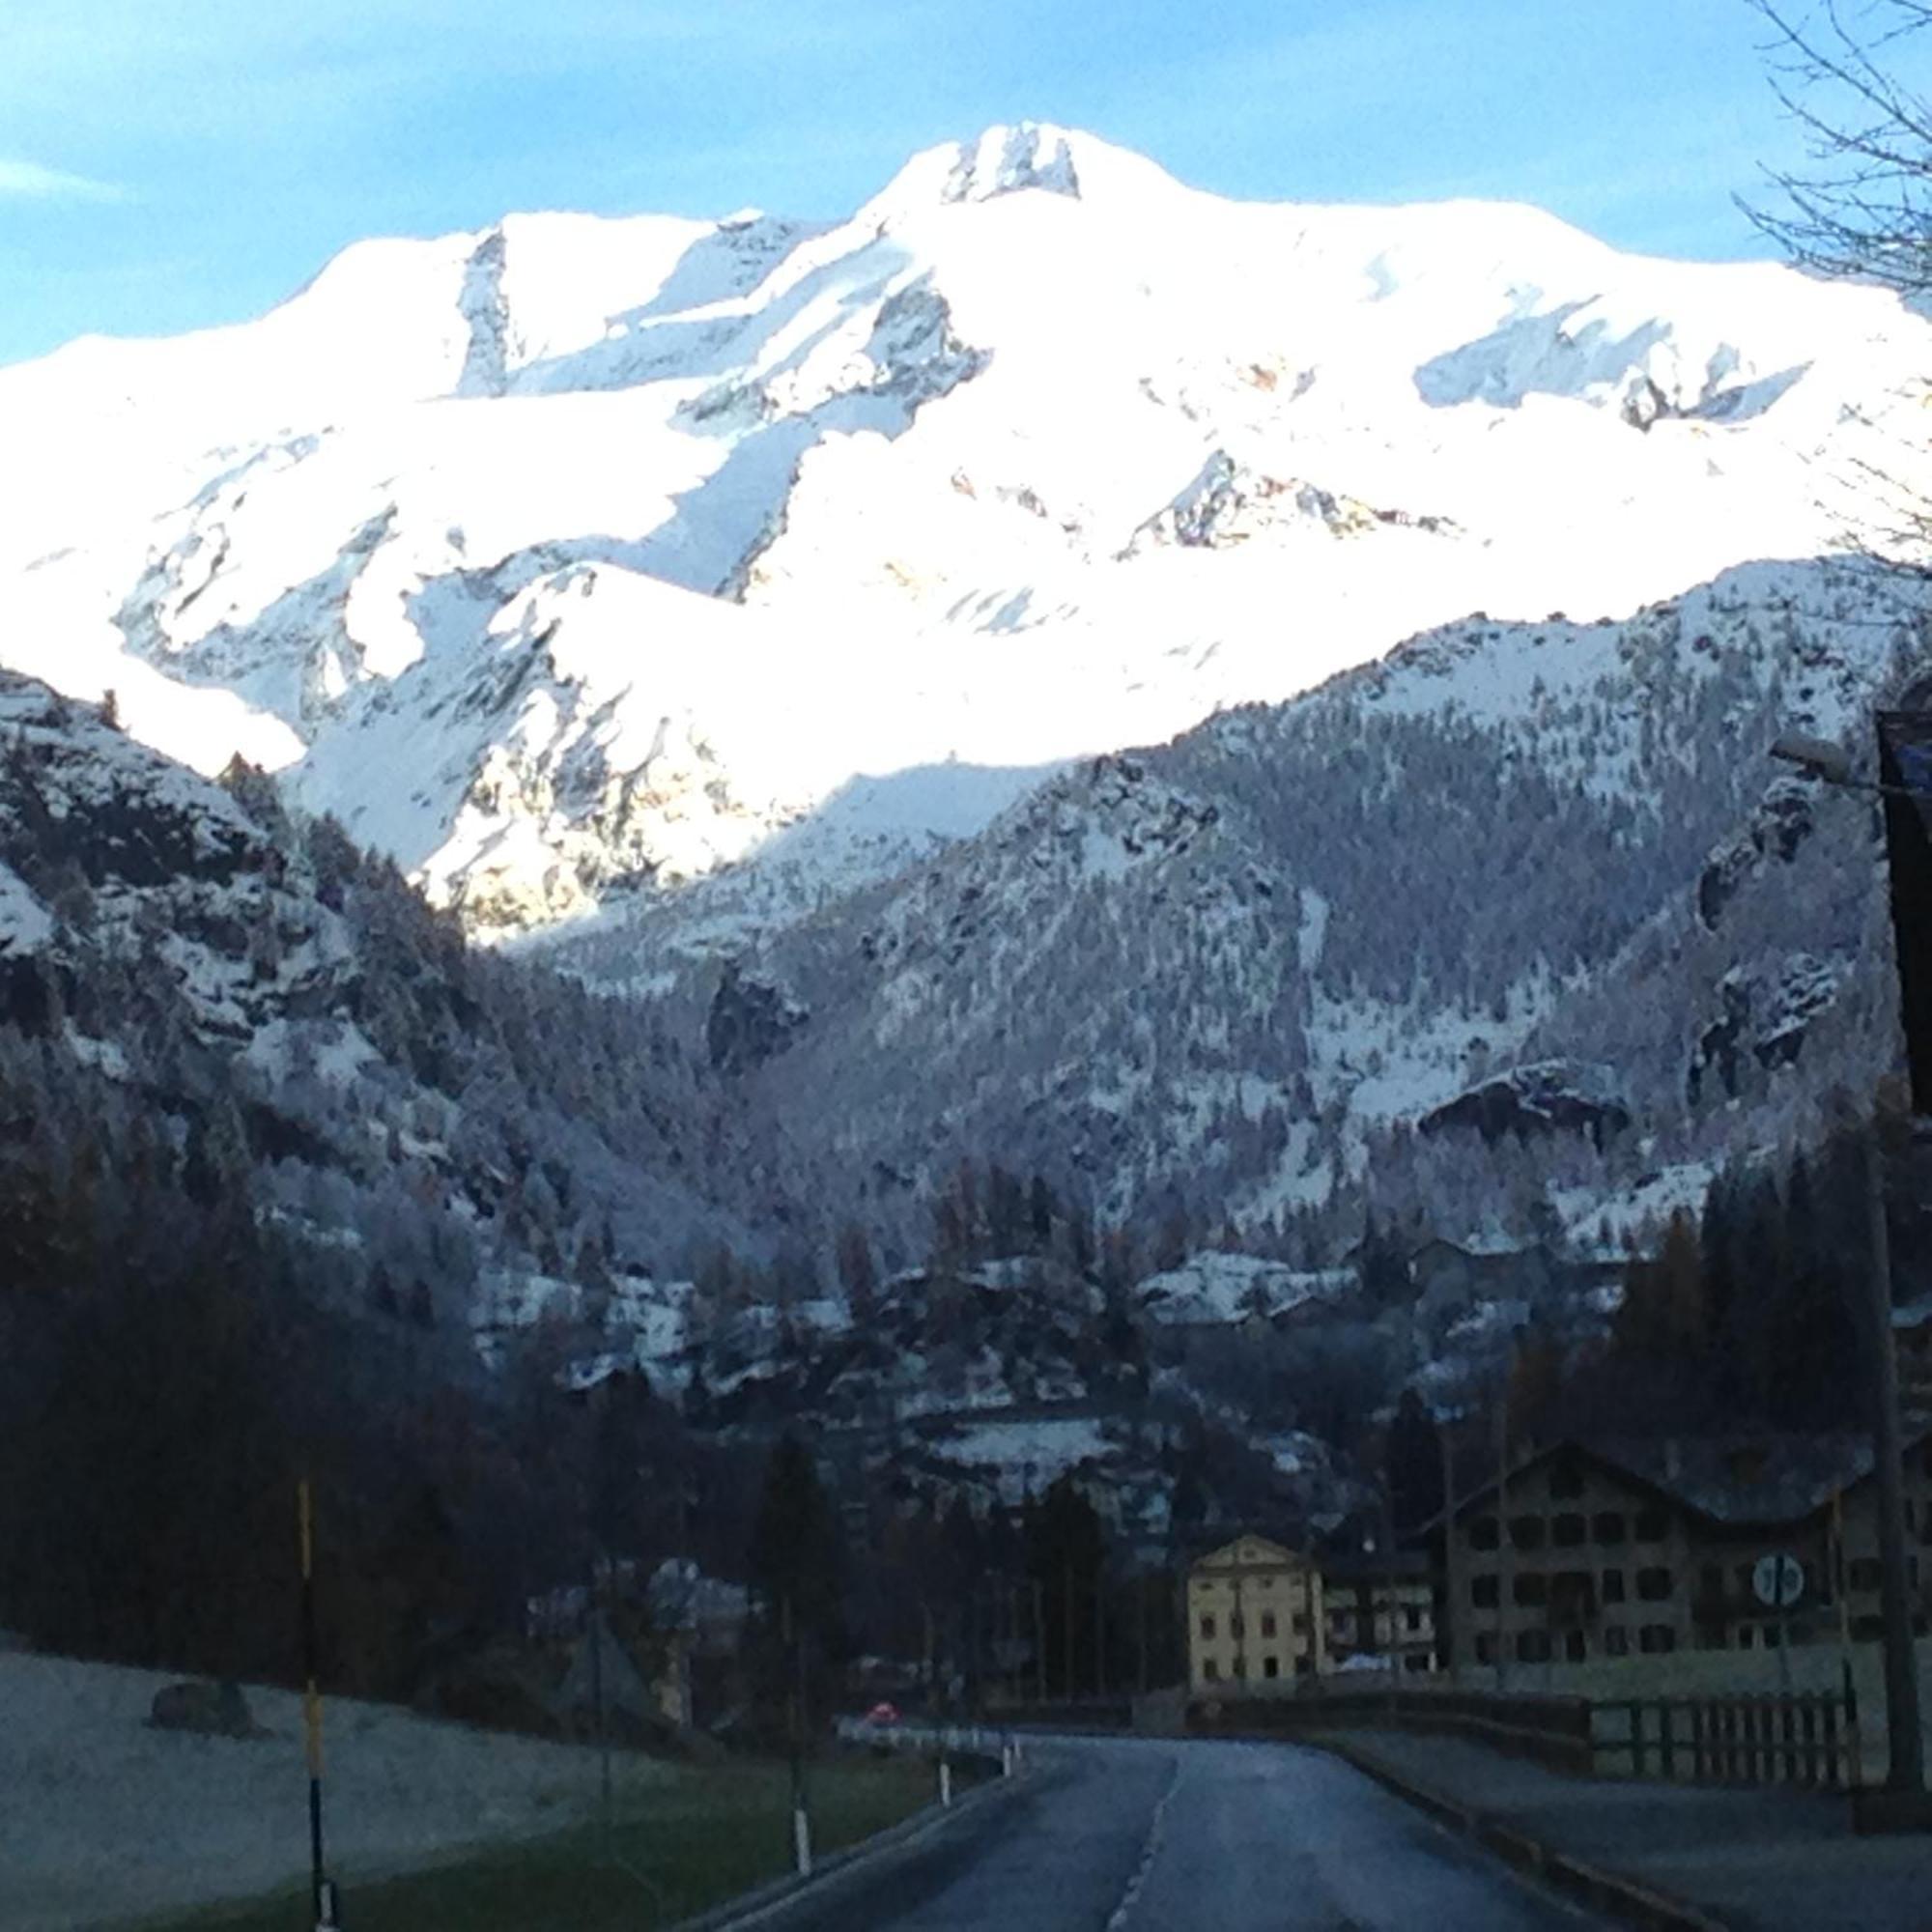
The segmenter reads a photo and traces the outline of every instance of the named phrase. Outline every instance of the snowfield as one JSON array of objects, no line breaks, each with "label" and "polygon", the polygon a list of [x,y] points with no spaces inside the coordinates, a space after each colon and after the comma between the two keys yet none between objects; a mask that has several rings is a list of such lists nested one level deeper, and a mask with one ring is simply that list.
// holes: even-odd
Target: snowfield
[{"label": "snowfield", "polygon": [[[16,1653],[0,1653],[0,1923],[11,1932],[68,1932],[254,1894],[306,1879],[308,1863],[307,1783],[298,1695],[271,1689],[248,1692],[256,1720],[272,1735],[244,1742],[154,1729],[145,1722],[153,1696],[173,1675]],[[560,1829],[595,1805],[598,1763],[595,1751],[429,1720],[395,1708],[345,1701],[325,1705],[326,1827],[329,1867],[353,1899],[355,1881],[427,1862],[464,1848]],[[672,1769],[626,1758],[626,1776],[676,1776]]]},{"label": "snowfield", "polygon": [[516,214],[482,232],[355,245],[261,321],[162,342],[85,341],[0,375],[0,582],[14,616],[0,660],[90,699],[111,689],[132,732],[210,773],[240,750],[497,935],[588,920],[673,887],[689,948],[731,945],[971,834],[1069,758],[1164,740],[1228,705],[1283,699],[1471,610],[1507,619],[1623,617],[1747,559],[1812,557],[1838,541],[1862,461],[1893,473],[1918,462],[1909,425],[1932,328],[1881,290],[1822,283],[1776,266],[1703,266],[1624,256],[1535,209],[1469,202],[1393,208],[1225,202],[1088,134],[1027,123],[923,153],[846,223]]}]

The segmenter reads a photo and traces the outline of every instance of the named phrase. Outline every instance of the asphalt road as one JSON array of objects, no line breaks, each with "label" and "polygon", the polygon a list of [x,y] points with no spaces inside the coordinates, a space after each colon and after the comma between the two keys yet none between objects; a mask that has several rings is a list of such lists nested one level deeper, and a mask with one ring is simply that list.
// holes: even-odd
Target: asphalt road
[{"label": "asphalt road", "polygon": [[1211,1741],[1079,1740],[1037,1745],[1025,1794],[996,1801],[935,1838],[864,1863],[818,1898],[772,1920],[793,1932],[1574,1932],[1602,1922],[1525,1886],[1505,1866],[1438,1827],[1339,1760],[1314,1749]]}]

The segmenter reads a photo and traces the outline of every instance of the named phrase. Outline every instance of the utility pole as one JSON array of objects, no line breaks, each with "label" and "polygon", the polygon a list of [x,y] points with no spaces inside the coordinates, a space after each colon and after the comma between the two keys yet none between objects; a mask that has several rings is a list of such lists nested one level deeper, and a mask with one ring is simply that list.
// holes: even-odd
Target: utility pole
[{"label": "utility pole", "polygon": [[1064,1652],[1062,1681],[1063,1697],[1070,1705],[1076,1693],[1076,1682],[1074,1670],[1075,1632],[1075,1607],[1072,1566],[1069,1558],[1063,1563],[1063,1623]]},{"label": "utility pole", "polygon": [[1147,1577],[1137,1567],[1135,1574],[1137,1661],[1137,1686],[1141,1694],[1146,1695],[1150,1689],[1148,1606]]},{"label": "utility pole", "polygon": [[[1860,1830],[1925,1830],[1930,1822],[1924,1788],[1924,1755],[1905,1547],[1902,1443],[1893,1338],[1889,1247],[1884,1198],[1881,1104],[1863,1151],[1869,1255],[1863,1325],[1867,1333],[1887,1700],[1888,1776],[1884,1791],[1864,1794],[1855,1816]],[[1932,1033],[1928,1032],[1928,992],[1932,992],[1932,920],[1927,917],[1928,862],[1932,862],[1931,794],[1919,783],[1932,728],[1931,685],[1921,678],[1906,691],[1903,708],[1877,713],[1878,782],[1855,780],[1850,755],[1841,745],[1802,736],[1782,736],[1771,753],[1834,786],[1875,794],[1882,799],[1895,972],[1911,1093],[1910,1109],[1921,1133],[1932,1105]]]},{"label": "utility pole", "polygon": [[303,1711],[308,1788],[312,1923],[322,1932],[338,1924],[335,1884],[325,1875],[322,1790],[323,1767],[322,1703],[319,1689],[319,1639],[314,1585],[314,1515],[310,1481],[304,1476],[297,1486],[300,1569],[300,1612],[304,1684]]},{"label": "utility pole", "polygon": [[1497,1599],[1494,1664],[1496,1689],[1499,1694],[1507,1689],[1508,1610],[1513,1594],[1513,1563],[1507,1506],[1509,1377],[1506,1370],[1495,1411],[1497,1565]]},{"label": "utility pole", "polygon": [[[1437,1435],[1441,1460],[1443,1505],[1440,1521],[1443,1538],[1443,1612],[1436,1634],[1438,1651],[1446,1665],[1452,1686],[1460,1687],[1461,1676],[1456,1648],[1459,1622],[1467,1612],[1459,1590],[1459,1572],[1455,1519],[1454,1456],[1451,1417],[1437,1416]],[[1468,1621],[1473,1634],[1473,1617]]]},{"label": "utility pole", "polygon": [[1094,1672],[1096,1696],[1103,1701],[1106,1695],[1105,1654],[1105,1576],[1103,1570],[1096,1572],[1094,1586]]},{"label": "utility pole", "polygon": [[1035,1634],[1036,1690],[1037,1705],[1046,1705],[1048,1693],[1045,1638],[1044,1594],[1042,1581],[1036,1577],[1032,1583]]},{"label": "utility pole", "polygon": [[1888,1792],[1919,1795],[1924,1791],[1923,1742],[1908,1582],[1901,1430],[1891,1318],[1892,1295],[1879,1122],[1875,1118],[1864,1152],[1870,1260],[1867,1280],[1867,1326],[1872,1356],[1874,1408],[1873,1432],[1888,1723]]},{"label": "utility pole", "polygon": [[781,1641],[792,1680],[788,1699],[788,1722],[794,1866],[800,1877],[809,1877],[812,1869],[811,1843],[804,1766],[806,1682],[803,1634],[795,1620],[792,1597],[788,1591],[781,1600]]}]

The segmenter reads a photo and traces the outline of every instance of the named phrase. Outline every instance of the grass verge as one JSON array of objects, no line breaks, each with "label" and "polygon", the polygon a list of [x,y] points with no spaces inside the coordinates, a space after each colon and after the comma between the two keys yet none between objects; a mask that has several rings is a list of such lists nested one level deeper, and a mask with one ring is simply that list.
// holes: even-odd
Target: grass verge
[{"label": "grass verge", "polygon": [[[595,1824],[485,1852],[457,1863],[358,1886],[342,1872],[343,1920],[356,1932],[635,1932],[639,1927],[668,1926],[787,1872],[791,1857],[790,1789],[785,1766],[756,1761],[705,1769],[638,1794],[619,1794],[617,1821],[608,1850],[603,1828]],[[893,1825],[934,1799],[935,1770],[923,1760],[852,1754],[814,1761],[809,1775],[815,1850],[824,1857]],[[237,1906],[212,1908],[169,1922],[168,1932],[308,1932],[306,1887]]]}]

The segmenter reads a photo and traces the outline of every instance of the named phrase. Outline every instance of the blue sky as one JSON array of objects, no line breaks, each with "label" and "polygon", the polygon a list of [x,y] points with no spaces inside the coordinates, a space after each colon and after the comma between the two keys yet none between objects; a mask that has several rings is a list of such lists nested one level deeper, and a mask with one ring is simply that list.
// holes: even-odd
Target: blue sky
[{"label": "blue sky", "polygon": [[259,314],[358,237],[478,227],[516,208],[720,214],[748,204],[813,217],[850,212],[918,149],[1024,116],[1076,125],[1151,155],[1186,182],[1225,193],[1270,198],[1381,200],[1473,194],[1535,201],[1621,245],[1677,254],[1734,256],[1768,252],[1729,198],[1795,150],[1756,54],[1766,28],[1743,0],[1221,0],[1211,8],[1156,0],[0,0],[0,362],[34,355],[82,331],[163,332]]}]

